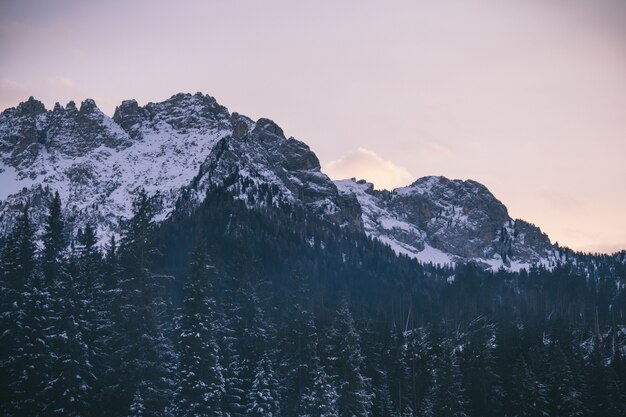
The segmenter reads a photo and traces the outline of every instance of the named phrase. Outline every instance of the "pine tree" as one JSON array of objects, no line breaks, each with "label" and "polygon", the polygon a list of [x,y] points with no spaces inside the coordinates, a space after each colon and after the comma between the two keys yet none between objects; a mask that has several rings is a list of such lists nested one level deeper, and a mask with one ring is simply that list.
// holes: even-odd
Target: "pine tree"
[{"label": "pine tree", "polygon": [[49,296],[45,308],[36,318],[40,323],[45,321],[45,332],[39,338],[47,343],[48,354],[45,364],[38,365],[48,373],[37,399],[46,415],[83,416],[88,414],[94,381],[92,348],[93,336],[90,330],[95,324],[95,315],[86,313],[95,308],[93,297],[89,297],[86,290],[90,284],[88,279],[79,272],[74,252],[65,257],[63,239],[63,223],[60,210],[61,202],[57,192],[49,208],[50,213],[47,219],[46,231],[43,237],[42,269],[49,291],[41,295]]},{"label": "pine tree", "polygon": [[175,394],[174,414],[179,415],[208,416],[221,416],[221,400],[225,390],[225,381],[221,364],[220,350],[216,340],[216,326],[215,301],[211,295],[211,283],[215,277],[214,268],[210,264],[204,248],[201,244],[192,256],[191,272],[184,289],[184,296],[183,305],[178,332],[179,367],[177,371],[177,388]]},{"label": "pine tree", "polygon": [[398,341],[394,334],[391,336],[397,341],[394,343],[401,345],[399,355],[399,367],[400,369],[394,382],[398,406],[402,411],[408,406],[412,411],[418,411],[422,401],[428,392],[428,388],[431,382],[432,374],[432,359],[434,356],[433,347],[429,339],[430,337],[429,332],[423,328],[417,328],[403,332],[401,341]]},{"label": "pine tree", "polygon": [[163,334],[160,324],[160,314],[166,310],[160,295],[162,286],[162,277],[153,274],[148,268],[150,255],[152,250],[150,238],[153,225],[152,216],[152,202],[142,190],[133,205],[133,216],[126,225],[121,251],[121,268],[119,285],[112,311],[115,324],[109,342],[111,368],[107,371],[115,373],[107,377],[108,385],[108,402],[122,410],[128,410],[135,394],[139,391],[147,415],[162,416],[171,396],[167,367],[163,357],[168,353],[167,341]]},{"label": "pine tree", "polygon": [[310,392],[313,387],[315,377],[318,376],[320,361],[318,354],[318,335],[313,312],[303,305],[309,298],[310,294],[300,274],[293,276],[293,287],[287,296],[284,320],[280,320],[285,323],[280,333],[284,334],[283,357],[281,361],[281,367],[286,380],[285,406],[283,411],[290,414],[294,413],[301,397],[306,392]]},{"label": "pine tree", "polygon": [[339,412],[341,417],[362,416],[367,416],[371,415],[373,396],[370,379],[364,375],[365,364],[360,345],[360,336],[356,328],[349,308],[347,300],[344,296],[341,301],[328,336],[328,349],[327,358],[333,378],[337,385],[339,394],[338,405]]},{"label": "pine tree", "polygon": [[[388,375],[386,370],[379,370],[378,384],[374,384],[374,392],[375,394],[373,406],[373,415],[384,417],[393,417],[396,413],[395,407],[393,403]],[[387,361],[385,357],[380,357],[379,366],[386,366]]]},{"label": "pine tree", "polygon": [[25,304],[25,291],[27,283],[20,278],[18,241],[17,226],[7,236],[0,251],[0,327],[3,331],[0,331],[0,391],[8,394],[0,397],[0,415],[14,415],[8,396],[10,382],[14,380],[18,372],[15,361],[21,347],[18,337],[22,331],[23,321],[26,317]]},{"label": "pine tree", "polygon": [[87,415],[90,408],[94,381],[92,342],[89,338],[95,317],[86,314],[86,310],[91,308],[90,300],[86,298],[78,277],[62,271],[57,270],[56,284],[53,290],[53,300],[50,307],[54,309],[54,318],[47,329],[50,346],[50,357],[53,358],[49,367],[51,371],[50,381],[41,394],[41,400],[45,405],[44,411],[46,415],[57,415],[73,417],[78,417]]},{"label": "pine tree", "polygon": [[146,409],[141,391],[141,387],[136,390],[136,391],[133,397],[129,410],[128,417],[142,417],[147,416]]},{"label": "pine tree", "polygon": [[46,220],[45,231],[43,237],[43,246],[42,267],[45,280],[48,286],[52,285],[58,277],[59,269],[61,261],[62,252],[65,246],[63,233],[64,231],[64,224],[61,212],[61,200],[58,191],[54,195],[53,199],[48,207],[49,213]]},{"label": "pine tree", "polygon": [[246,415],[253,417],[265,417],[280,416],[280,396],[279,392],[280,388],[279,383],[274,371],[274,365],[267,354],[263,354],[255,369],[255,372],[251,387],[247,395],[247,404]]},{"label": "pine tree", "polygon": [[512,386],[513,390],[510,401],[511,405],[511,410],[506,410],[506,416],[517,417],[541,417],[547,415],[546,387],[536,378],[535,374],[521,354],[514,366]]},{"label": "pine tree", "polygon": [[108,244],[106,245],[103,263],[103,290],[112,290],[117,288],[120,269],[119,262],[119,257],[117,243],[114,235],[111,235]]},{"label": "pine tree", "polygon": [[20,347],[11,359],[12,375],[9,379],[9,404],[10,412],[4,415],[13,416],[47,415],[45,408],[49,398],[46,392],[54,382],[56,376],[53,359],[50,354],[55,350],[49,335],[49,330],[54,320],[51,310],[52,301],[49,293],[32,286],[24,295],[24,316],[18,320],[15,344]]},{"label": "pine tree", "polygon": [[34,228],[30,220],[28,204],[25,204],[12,229],[6,239],[2,252],[0,275],[0,299],[2,310],[0,317],[2,328],[0,332],[0,367],[1,387],[4,395],[0,396],[0,411],[2,415],[11,416],[37,415],[42,412],[43,404],[38,397],[49,381],[49,348],[46,330],[50,324],[50,295],[40,287],[41,280],[35,269],[35,249]]},{"label": "pine tree", "polygon": [[20,213],[15,220],[15,224],[6,238],[2,253],[2,269],[0,272],[3,281],[8,287],[18,289],[23,289],[34,277],[33,273],[35,269],[35,229],[30,218],[29,209],[29,203],[22,205]]},{"label": "pine tree", "polygon": [[[220,347],[224,372],[225,388],[222,400],[222,408],[224,415],[233,417],[245,415],[245,399],[246,389],[244,379],[244,360],[239,352],[240,348],[238,342],[243,319],[241,312],[241,307],[234,299],[233,295],[229,292],[227,297],[222,301],[218,314],[219,319],[218,322],[223,324],[217,330],[219,335]],[[230,282],[235,281],[228,276],[224,279]]]},{"label": "pine tree", "polygon": [[585,412],[583,405],[581,392],[577,389],[575,379],[573,373],[565,355],[559,346],[553,346],[549,365],[547,398],[548,402],[548,411],[551,416],[565,415],[573,417],[584,416]]},{"label": "pine tree", "polygon": [[436,365],[433,372],[433,382],[430,391],[424,400],[422,406],[422,411],[424,416],[433,417],[466,417],[467,400],[462,383],[462,378],[455,349],[451,347],[449,342],[444,342],[442,349],[436,360]]},{"label": "pine tree", "polygon": [[339,417],[339,412],[337,406],[339,396],[335,388],[323,368],[318,363],[316,368],[312,370],[314,374],[313,379],[313,383],[311,387],[306,387],[301,395],[297,405],[297,415],[304,417]]},{"label": "pine tree", "polygon": [[482,316],[470,323],[465,335],[465,345],[460,358],[461,369],[463,376],[463,384],[468,400],[468,410],[471,415],[479,416],[497,416],[501,409],[504,394],[502,389],[500,377],[496,372],[496,365],[493,353],[495,346],[495,326],[487,322]]},{"label": "pine tree", "polygon": [[587,415],[594,417],[597,416],[615,417],[623,415],[623,405],[626,400],[624,397],[623,388],[617,379],[613,371],[610,367],[605,366],[600,341],[595,337],[593,349],[589,358],[589,362],[587,367],[585,401],[588,411]]}]

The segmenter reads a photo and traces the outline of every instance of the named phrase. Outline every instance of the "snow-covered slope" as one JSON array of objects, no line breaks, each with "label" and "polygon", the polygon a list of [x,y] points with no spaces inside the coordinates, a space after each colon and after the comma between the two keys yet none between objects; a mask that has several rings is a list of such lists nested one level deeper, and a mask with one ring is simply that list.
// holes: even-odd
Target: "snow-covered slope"
[{"label": "snow-covered slope", "polygon": [[102,235],[118,231],[118,219],[130,216],[133,197],[141,187],[151,194],[160,193],[162,206],[159,215],[163,218],[172,210],[181,188],[189,184],[217,141],[231,133],[228,111],[209,96],[179,94],[162,103],[148,105],[142,108],[133,101],[124,102],[117,110],[113,119],[102,113],[92,100],[85,100],[78,110],[72,101],[65,108],[58,105],[51,111],[46,111],[42,104],[32,98],[14,109],[8,109],[0,115],[0,213],[2,226],[6,229],[19,203],[30,200],[35,216],[41,216],[47,199],[52,191],[59,191],[67,212],[80,223],[90,220],[97,224]]},{"label": "snow-covered slope", "polygon": [[371,183],[349,179],[334,182],[342,194],[356,196],[362,209],[362,220],[364,229],[367,234],[389,244],[396,252],[406,254],[421,261],[439,264],[450,264],[461,261],[473,260],[495,269],[502,267],[517,270],[536,264],[550,265],[555,259],[555,250],[548,237],[536,227],[524,221],[511,219],[505,206],[492,195],[486,187],[474,181],[449,180],[443,177],[423,177],[408,186],[389,191],[376,191]]},{"label": "snow-covered slope", "polygon": [[0,115],[0,234],[5,233],[23,201],[30,201],[35,222],[42,225],[46,206],[54,191],[58,190],[64,203],[66,217],[78,227],[89,221],[96,225],[102,240],[119,231],[119,221],[131,215],[132,201],[140,188],[157,197],[157,220],[165,219],[174,209],[182,195],[194,205],[202,200],[208,187],[235,179],[236,184],[226,184],[233,193],[253,205],[267,204],[268,200],[259,196],[271,194],[269,204],[303,204],[315,213],[341,223],[360,227],[352,199],[341,196],[332,181],[320,171],[319,161],[307,145],[293,138],[286,139],[280,128],[269,119],[261,119],[257,122],[236,113],[231,114],[211,97],[199,94],[178,94],[161,103],[151,103],[141,108],[135,100],[123,101],[111,119],[99,110],[93,100],[84,101],[78,110],[72,101],[65,108],[58,105],[50,112],[41,103],[32,98],[13,109],[8,109]]},{"label": "snow-covered slope", "polygon": [[446,264],[475,259],[488,267],[518,269],[532,264],[553,262],[554,249],[546,235],[533,225],[509,217],[506,207],[483,186],[473,181],[452,181],[442,177],[425,177],[408,186],[391,191],[376,191],[365,181],[346,180],[333,182],[321,171],[318,159],[305,143],[285,136],[281,128],[269,119],[252,120],[242,115],[231,113],[208,95],[176,94],[164,102],[139,106],[135,100],[123,101],[111,118],[100,111],[93,100],[85,100],[78,109],[73,102],[47,111],[43,104],[33,98],[0,114],[0,236],[7,232],[21,204],[28,200],[35,223],[42,226],[46,213],[46,207],[54,191],[60,191],[66,217],[75,229],[90,221],[96,226],[102,241],[120,231],[120,221],[131,216],[132,202],[139,189],[145,189],[157,203],[157,220],[166,219],[176,208],[187,208],[201,202],[210,186],[220,185],[250,205],[301,205],[311,213],[353,230],[360,230],[390,245],[394,250],[427,262]]}]

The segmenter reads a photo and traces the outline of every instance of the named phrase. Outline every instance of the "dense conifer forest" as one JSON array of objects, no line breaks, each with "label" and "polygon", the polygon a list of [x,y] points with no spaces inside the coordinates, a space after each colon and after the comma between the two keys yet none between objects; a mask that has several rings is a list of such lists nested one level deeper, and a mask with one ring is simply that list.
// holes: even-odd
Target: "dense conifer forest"
[{"label": "dense conifer forest", "polygon": [[140,192],[121,236],[100,249],[96,223],[73,231],[70,219],[63,219],[59,194],[51,202],[44,232],[36,234],[27,203],[1,246],[0,261],[0,414],[4,416],[384,416],[623,416],[626,405],[626,293],[626,264],[611,256],[581,255],[551,270],[536,268],[518,273],[488,272],[474,264],[446,268],[422,265],[361,234],[339,228],[296,207],[271,204],[271,187],[259,189],[258,198],[269,201],[254,208],[220,188],[211,189],[202,205],[191,210],[180,207],[172,217],[157,226],[151,212],[159,197]]}]

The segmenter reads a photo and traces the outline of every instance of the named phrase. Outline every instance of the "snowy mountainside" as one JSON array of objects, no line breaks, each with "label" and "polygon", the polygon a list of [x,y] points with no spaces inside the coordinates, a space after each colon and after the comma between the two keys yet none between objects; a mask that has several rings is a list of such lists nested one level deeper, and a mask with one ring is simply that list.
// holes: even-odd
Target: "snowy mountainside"
[{"label": "snowy mountainside", "polygon": [[362,209],[362,220],[364,229],[367,234],[389,244],[396,251],[425,262],[440,264],[451,264],[462,261],[473,260],[493,269],[503,267],[516,270],[535,264],[551,265],[558,256],[548,237],[536,227],[524,221],[511,219],[505,206],[492,195],[486,187],[474,181],[450,180],[444,177],[422,177],[409,186],[387,191],[374,190],[373,184],[353,179],[334,181],[343,195],[356,197]]},{"label": "snowy mountainside", "polygon": [[73,102],[47,110],[42,103],[32,98],[0,113],[0,236],[6,233],[23,202],[28,201],[36,224],[42,226],[53,191],[59,191],[63,202],[65,215],[74,230],[88,222],[95,224],[102,243],[120,231],[120,221],[131,216],[133,199],[141,188],[156,199],[158,221],[167,218],[174,210],[192,207],[200,203],[211,186],[220,185],[250,206],[278,205],[303,205],[310,213],[352,230],[359,230],[390,245],[394,250],[423,261],[442,265],[474,260],[493,270],[502,266],[515,270],[534,264],[553,265],[556,260],[556,249],[538,228],[521,220],[511,219],[505,206],[482,185],[474,181],[449,180],[442,177],[424,177],[407,186],[390,191],[376,191],[368,182],[351,180],[331,181],[321,170],[319,160],[305,143],[285,136],[281,128],[269,119],[252,120],[235,112],[231,113],[210,96],[198,93],[176,95],[160,103],[149,103],[142,107],[134,100],[122,101],[111,118],[100,111],[93,100],[87,99],[78,108]]},{"label": "snowy mountainside", "polygon": [[110,232],[118,232],[118,219],[130,216],[133,197],[139,188],[144,188],[150,194],[158,193],[162,196],[160,216],[164,216],[172,210],[180,189],[189,183],[217,141],[230,133],[229,113],[209,96],[180,94],[164,102],[140,107],[133,101],[127,101],[117,108],[113,119],[100,112],[93,100],[85,100],[78,110],[72,101],[65,107],[58,105],[51,111],[47,111],[42,104],[32,98],[13,109],[6,110],[0,117],[0,182],[2,186],[0,210],[2,228],[6,230],[18,204],[26,200],[30,200],[36,220],[43,215],[45,203],[53,191],[59,191],[68,216],[76,219],[78,225],[90,220],[97,225],[102,237]]},{"label": "snowy mountainside", "polygon": [[270,204],[303,204],[313,212],[337,222],[360,228],[357,204],[353,198],[341,196],[333,182],[321,171],[318,159],[307,145],[293,138],[286,139],[280,127],[270,120],[262,119],[256,122],[236,113],[231,114],[212,97],[198,93],[194,95],[178,94],[161,103],[150,103],[143,107],[133,100],[124,101],[110,118],[100,111],[93,100],[85,100],[78,110],[72,101],[65,107],[58,105],[51,111],[46,110],[42,103],[32,98],[18,106],[4,111],[0,116],[0,235],[6,233],[22,202],[29,201],[35,221],[40,226],[44,221],[47,203],[55,190],[60,192],[66,216],[75,227],[90,222],[96,225],[101,240],[105,241],[111,233],[119,233],[120,220],[130,217],[134,195],[142,188],[151,196],[157,195],[157,220],[165,219],[176,207],[181,198],[192,204],[200,203],[208,187],[226,182],[236,176],[238,184],[227,184],[233,193],[253,205],[269,203],[258,195],[272,194]]}]

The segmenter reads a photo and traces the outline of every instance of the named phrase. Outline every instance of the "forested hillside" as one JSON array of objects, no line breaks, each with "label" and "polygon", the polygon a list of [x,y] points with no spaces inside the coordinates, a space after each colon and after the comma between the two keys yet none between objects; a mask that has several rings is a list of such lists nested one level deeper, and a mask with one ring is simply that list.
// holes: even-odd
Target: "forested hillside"
[{"label": "forested hillside", "polygon": [[159,197],[140,192],[133,205],[133,217],[123,224],[123,235],[100,250],[95,223],[73,231],[63,217],[58,193],[49,206],[43,235],[36,235],[27,203],[2,242],[0,272],[1,331],[0,336],[0,413],[5,416],[547,416],[622,416],[626,405],[626,265],[622,256],[577,256],[553,268],[491,273],[472,263],[451,268],[423,265],[356,231],[341,227],[294,205],[272,204],[272,187],[260,188],[256,196],[270,202],[252,207],[220,186],[209,189],[203,203],[191,209],[182,204],[168,220],[155,224],[153,217]]}]

